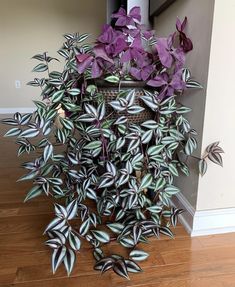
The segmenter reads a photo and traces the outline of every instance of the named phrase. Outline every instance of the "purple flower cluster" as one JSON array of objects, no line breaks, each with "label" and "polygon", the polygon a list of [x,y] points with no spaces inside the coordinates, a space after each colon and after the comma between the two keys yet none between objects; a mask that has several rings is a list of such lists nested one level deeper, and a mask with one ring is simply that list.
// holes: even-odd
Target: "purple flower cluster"
[{"label": "purple flower cluster", "polygon": [[185,54],[192,50],[193,46],[191,41],[186,35],[184,31],[187,23],[187,17],[182,23],[178,18],[176,24],[176,31],[167,38],[159,38],[154,35],[154,31],[148,30],[145,26],[140,24],[141,19],[139,7],[133,7],[128,15],[122,7],[118,12],[112,15],[116,22],[114,27],[108,24],[104,25],[101,33],[91,51],[86,53],[76,55],[78,73],[83,74],[88,68],[91,72],[92,79],[101,78],[111,75],[117,76],[122,80],[129,78],[140,81],[145,81],[147,85],[156,87],[159,92],[159,97],[162,98],[173,95],[174,91],[181,91],[185,88],[185,84],[182,80],[182,69],[185,63]]}]

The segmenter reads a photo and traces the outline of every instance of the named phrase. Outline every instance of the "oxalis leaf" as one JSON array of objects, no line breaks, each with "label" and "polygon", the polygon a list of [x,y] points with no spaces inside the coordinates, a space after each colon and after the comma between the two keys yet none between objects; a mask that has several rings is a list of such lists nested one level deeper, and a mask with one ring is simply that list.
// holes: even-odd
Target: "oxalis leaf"
[{"label": "oxalis leaf", "polygon": [[142,261],[148,258],[149,254],[147,252],[140,250],[136,250],[138,249],[131,251],[129,255],[130,258],[136,261]]}]

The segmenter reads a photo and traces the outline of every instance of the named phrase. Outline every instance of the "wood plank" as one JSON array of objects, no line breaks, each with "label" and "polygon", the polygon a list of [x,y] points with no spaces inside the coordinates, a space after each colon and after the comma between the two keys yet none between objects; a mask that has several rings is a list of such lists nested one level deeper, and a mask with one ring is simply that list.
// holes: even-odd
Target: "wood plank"
[{"label": "wood plank", "polygon": [[20,216],[4,217],[0,218],[0,234],[24,233],[36,232],[36,234],[39,230],[42,234],[45,229],[45,228],[49,223],[52,220],[53,216],[52,214],[41,214],[37,215],[25,216]]},{"label": "wood plank", "polygon": [[195,280],[199,278],[203,278],[207,277],[213,278],[214,276],[231,275],[235,276],[235,268],[234,270],[235,263],[235,259],[224,260],[223,264],[215,262],[207,262],[202,264],[184,263],[172,264],[160,266],[156,266],[148,268],[145,268],[143,273],[135,274],[130,276],[131,280],[129,281],[123,279],[118,277],[113,274],[111,274],[112,279],[116,286],[142,286],[148,286],[155,283],[156,285],[162,283],[172,281],[172,287],[175,281],[183,281],[181,280],[189,281]]},{"label": "wood plank", "polygon": [[[26,282],[17,284],[16,281],[14,284],[6,286],[5,287],[13,286],[24,287],[78,287],[97,287],[97,285],[100,287],[114,287],[111,280],[110,274],[107,273],[102,275],[97,274],[89,275],[85,275],[78,277],[63,278],[59,278],[51,280],[50,279],[41,281]],[[119,287],[123,287],[120,284]]]},{"label": "wood plank", "polygon": [[42,201],[44,202],[38,201],[32,201],[26,203],[20,202],[16,204],[17,203],[12,202],[4,203],[0,203],[0,218],[5,217],[20,216],[25,215],[29,216],[32,215],[49,214],[53,212],[54,210],[52,203],[48,201]]}]

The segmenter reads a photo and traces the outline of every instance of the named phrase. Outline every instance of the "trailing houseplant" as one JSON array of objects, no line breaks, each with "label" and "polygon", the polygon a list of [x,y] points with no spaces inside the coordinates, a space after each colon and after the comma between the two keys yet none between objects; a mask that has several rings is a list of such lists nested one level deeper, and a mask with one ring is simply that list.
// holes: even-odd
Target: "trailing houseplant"
[{"label": "trailing houseplant", "polygon": [[[32,71],[47,73],[41,78],[36,78],[27,84],[41,89],[42,101],[35,101],[36,110],[29,114],[16,113],[12,119],[4,119],[4,123],[14,126],[4,136],[17,136],[18,154],[33,153],[35,159],[22,165],[29,172],[18,180],[32,180],[34,184],[24,200],[27,201],[44,194],[54,200],[55,217],[46,228],[45,233],[48,237],[46,244],[52,248],[52,265],[53,273],[63,262],[68,274],[72,272],[77,253],[84,239],[90,243],[96,261],[94,268],[103,272],[111,269],[119,275],[129,279],[129,272],[137,272],[142,271],[137,262],[147,258],[148,254],[137,247],[139,242],[147,242],[150,236],[158,237],[162,234],[173,237],[171,226],[176,226],[178,216],[183,210],[171,206],[171,197],[180,191],[174,184],[174,178],[180,174],[190,175],[186,160],[197,148],[196,133],[185,116],[191,109],[181,104],[177,98],[188,88],[202,88],[200,84],[192,78],[189,70],[185,66],[185,56],[193,47],[191,40],[185,35],[186,17],[182,23],[178,18],[175,32],[167,38],[160,38],[140,24],[140,8],[135,6],[128,15],[122,8],[112,16],[116,20],[115,26],[105,25],[101,34],[94,45],[84,44],[88,34],[66,34],[62,48],[57,52],[63,57],[65,64],[61,72],[49,70],[50,61],[58,61],[44,53],[32,57],[40,62]],[[222,165],[221,150],[218,143],[214,143],[207,148],[205,156],[199,160],[199,172],[204,175],[207,165],[207,158],[217,164]],[[114,240],[129,250],[128,259],[116,254],[108,255],[104,253],[105,245]]]}]

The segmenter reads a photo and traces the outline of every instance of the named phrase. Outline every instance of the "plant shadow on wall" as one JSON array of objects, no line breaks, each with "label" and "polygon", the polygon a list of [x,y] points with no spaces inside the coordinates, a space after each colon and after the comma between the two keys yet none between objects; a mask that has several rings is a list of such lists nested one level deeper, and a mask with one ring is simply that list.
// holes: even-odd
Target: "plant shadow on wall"
[{"label": "plant shadow on wall", "polygon": [[[16,113],[12,119],[6,119],[2,122],[14,126],[4,136],[17,136],[18,154],[31,153],[36,157],[33,161],[24,163],[23,167],[29,172],[18,180],[33,180],[33,186],[26,196],[27,201],[44,194],[55,201],[55,217],[46,228],[45,233],[49,238],[46,243],[52,250],[52,268],[54,273],[63,261],[68,274],[72,272],[79,249],[83,240],[88,240],[96,262],[94,268],[102,273],[110,269],[128,279],[130,271],[134,273],[142,271],[137,262],[146,259],[149,255],[143,250],[138,249],[138,243],[147,243],[149,237],[164,235],[173,237],[171,226],[176,227],[178,215],[184,210],[172,207],[170,198],[180,191],[174,184],[174,178],[180,174],[190,175],[186,160],[197,148],[196,133],[185,116],[191,109],[182,105],[177,99],[186,89],[201,88],[200,84],[192,78],[189,70],[184,67],[185,56],[193,47],[191,40],[184,34],[187,18],[182,22],[178,19],[176,23],[176,31],[167,38],[159,38],[140,24],[140,7],[134,7],[128,15],[122,8],[112,17],[116,19],[115,26],[105,25],[101,34],[94,45],[83,44],[89,35],[66,34],[64,44],[58,52],[65,60],[63,72],[49,71],[49,62],[56,60],[45,53],[32,57],[40,62],[32,71],[37,72],[46,72],[49,76],[37,78],[27,84],[41,89],[42,101],[35,101],[36,111],[31,114]],[[206,173],[207,159],[222,166],[221,149],[216,142],[207,147],[205,157],[198,159],[200,174]],[[128,250],[127,258],[116,254],[108,255],[106,245],[115,240]]]}]

